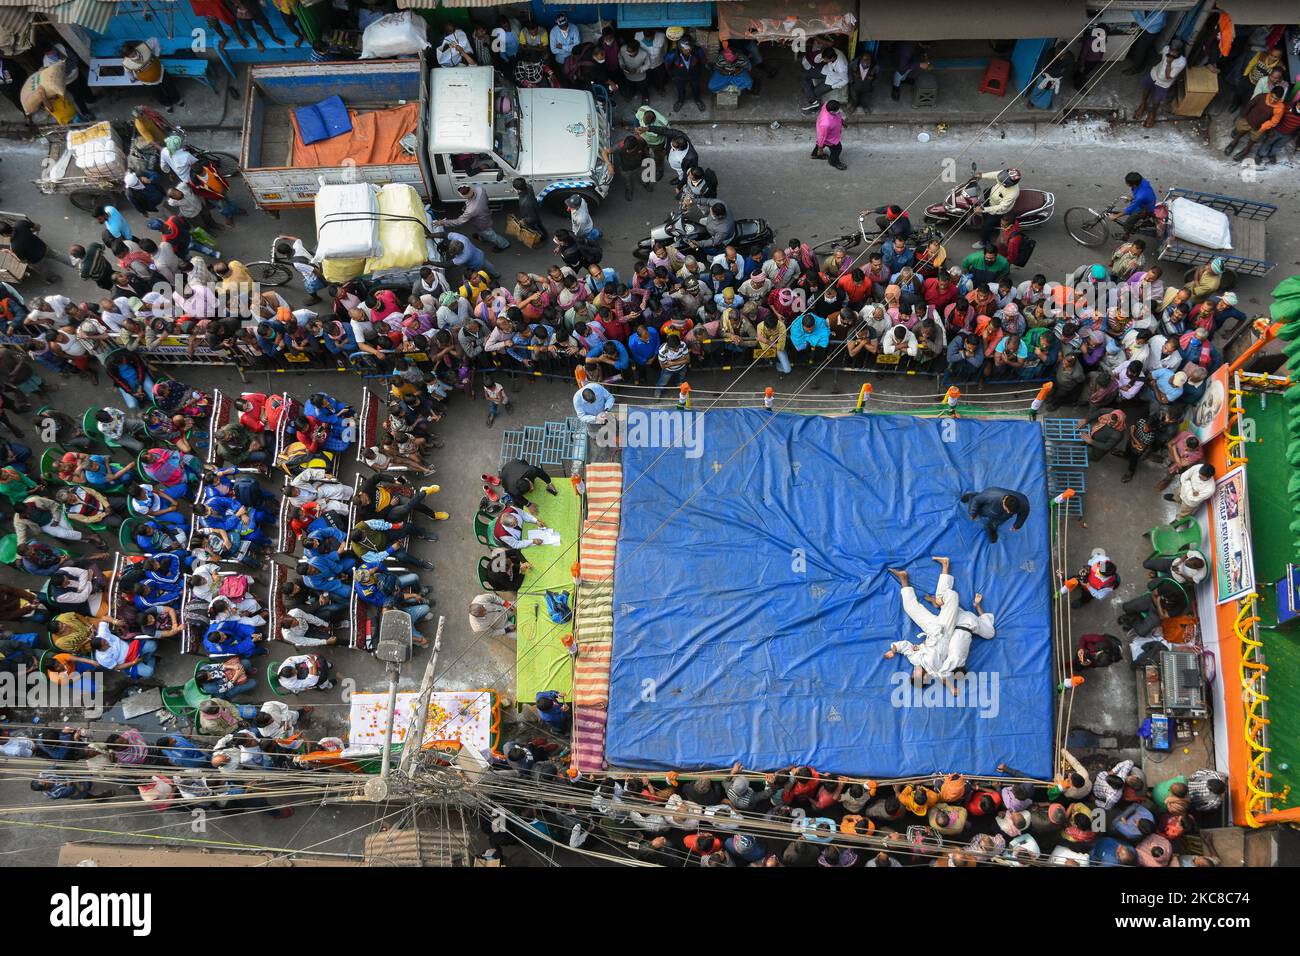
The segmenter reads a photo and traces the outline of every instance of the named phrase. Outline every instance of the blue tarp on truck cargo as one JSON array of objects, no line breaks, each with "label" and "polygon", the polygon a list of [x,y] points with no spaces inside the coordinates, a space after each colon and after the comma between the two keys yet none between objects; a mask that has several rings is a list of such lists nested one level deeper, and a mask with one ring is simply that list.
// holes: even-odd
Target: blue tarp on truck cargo
[{"label": "blue tarp on truck cargo", "polygon": [[[624,490],[616,569],[607,758],[611,766],[652,769],[726,768],[735,760],[754,770],[806,764],[828,772],[883,777],[946,771],[991,774],[1000,761],[1039,778],[1052,773],[1052,664],[1045,466],[1040,429],[1034,422],[875,416],[828,418],[733,410],[688,413],[632,409],[623,456]],[[948,555],[964,609],[978,590],[996,619],[996,637],[972,642],[965,706],[914,698],[903,684],[910,667],[904,658],[882,659],[891,641],[917,638],[887,567],[907,569],[921,593],[933,593],[939,571],[931,555]],[[1006,524],[994,545],[958,500],[962,492],[996,485],[1024,491],[1034,506],[1020,531]]]}]

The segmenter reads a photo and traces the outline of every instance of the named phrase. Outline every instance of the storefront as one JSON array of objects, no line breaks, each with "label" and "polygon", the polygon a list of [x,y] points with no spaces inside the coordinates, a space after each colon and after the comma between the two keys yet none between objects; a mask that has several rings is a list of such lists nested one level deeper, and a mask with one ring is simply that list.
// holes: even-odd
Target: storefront
[{"label": "storefront", "polygon": [[1069,40],[1079,35],[1088,20],[1087,4],[1081,0],[987,0],[979,5],[978,16],[972,16],[972,7],[968,0],[928,0],[924,16],[918,16],[915,8],[902,4],[884,6],[871,0],[860,0],[859,37],[871,49],[881,42],[904,41],[929,43],[931,61],[936,69],[982,69],[995,56],[1012,61],[1012,87],[1022,89],[1034,75],[1041,56],[1058,39]]},{"label": "storefront", "polygon": [[1300,82],[1300,4],[1294,0],[1223,0],[1216,5],[1231,17],[1237,35],[1252,34],[1258,28],[1263,28],[1260,39],[1283,48],[1288,67],[1288,74],[1293,85],[1292,94],[1296,92],[1295,84]]},{"label": "storefront", "polygon": [[[674,25],[698,28],[710,28],[714,21],[716,4],[710,0],[706,2],[660,2],[656,0],[627,0],[618,3],[571,0],[567,2],[545,3],[540,0],[533,0],[530,6],[533,21],[550,25],[560,12],[567,13],[571,21],[579,24],[601,22],[614,25],[621,29],[661,28]],[[478,0],[458,0],[476,5]],[[718,0],[723,3],[729,0]]]}]

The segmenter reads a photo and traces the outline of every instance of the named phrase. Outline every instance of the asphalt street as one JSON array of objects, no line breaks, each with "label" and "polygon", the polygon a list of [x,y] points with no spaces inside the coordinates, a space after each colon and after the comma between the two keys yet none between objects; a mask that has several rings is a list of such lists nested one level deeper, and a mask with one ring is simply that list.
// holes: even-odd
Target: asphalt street
[{"label": "asphalt street", "polygon": [[[1239,288],[1243,308],[1255,315],[1266,311],[1271,286],[1300,266],[1300,233],[1294,216],[1300,184],[1290,160],[1249,177],[1192,133],[1097,126],[1049,129],[1043,138],[1013,125],[978,142],[969,130],[919,143],[912,127],[850,126],[845,135],[845,173],[807,158],[811,143],[803,132],[752,126],[718,126],[693,130],[701,160],[718,174],[721,195],[740,216],[763,216],[782,244],[792,235],[814,244],[856,229],[859,210],[893,202],[914,206],[938,200],[952,185],[941,178],[947,169],[1020,167],[1024,184],[1056,193],[1056,217],[1036,232],[1037,251],[1021,278],[1039,271],[1056,280],[1100,255],[1074,243],[1063,230],[1062,215],[1071,204],[1104,205],[1122,193],[1125,172],[1138,169],[1160,189],[1179,186],[1274,202],[1282,209],[1268,225],[1268,252],[1279,266],[1267,279],[1246,279]],[[416,550],[436,565],[430,576],[440,613],[447,616],[436,686],[447,688],[495,686],[508,695],[513,685],[514,643],[471,636],[465,609],[478,588],[475,570],[481,551],[470,526],[481,494],[479,474],[498,468],[501,428],[560,419],[571,412],[571,388],[563,381],[510,382],[513,407],[493,428],[486,427],[484,403],[455,399],[440,434],[447,447],[435,457],[438,505],[453,516],[437,528],[442,540]],[[1147,555],[1137,531],[1173,516],[1156,491],[1157,468],[1148,464],[1132,485],[1118,484],[1122,463],[1111,459],[1091,469],[1085,529],[1070,533],[1071,559],[1081,566],[1093,547],[1105,547],[1126,576],[1115,603],[1143,589],[1140,561]],[[63,197],[40,195],[31,185],[45,150],[41,143],[0,142],[0,208],[32,217],[53,250],[95,238],[99,227]],[[297,848],[324,841],[323,850],[356,850],[363,832],[335,837],[382,815],[380,808],[304,808],[290,821],[249,818],[226,826],[243,843]],[[1133,680],[1125,667],[1098,671],[1076,698],[1073,725],[1132,744],[1135,709]],[[636,242],[673,207],[671,189],[661,184],[650,196],[639,191],[631,203],[614,194],[594,215],[605,236],[606,263],[627,274]],[[225,258],[266,259],[277,234],[314,235],[311,210],[293,210],[277,220],[254,209],[218,237]],[[306,393],[323,389],[349,401],[359,398],[361,384],[355,376],[312,372],[301,374],[249,373],[247,389]],[[49,864],[69,833],[54,830],[8,828],[0,864]],[[755,392],[777,381],[769,370],[691,375],[695,388]],[[63,383],[52,403],[77,416],[90,404],[111,404],[115,392],[80,381]],[[368,654],[335,650],[330,658],[361,690],[381,686],[383,670]],[[520,268],[539,272],[553,260],[548,251],[516,247],[490,257],[507,277]],[[201,389],[242,387],[233,370],[195,366],[175,371]],[[935,393],[934,382],[877,375],[872,381],[877,392]],[[1076,616],[1075,631],[1114,629],[1114,609],[1094,604]],[[125,831],[143,827],[136,817],[88,819],[84,808],[66,816],[78,826]],[[57,290],[94,301],[100,293],[63,266]],[[189,676],[195,661],[172,654],[160,670],[162,680],[179,683]],[[0,804],[9,807],[31,801],[25,781],[0,782]],[[313,695],[323,720],[335,719],[346,711],[336,692]],[[189,821],[179,818],[147,823],[155,833],[186,835]],[[849,408],[861,380],[842,376],[833,386]],[[948,241],[950,256],[964,257],[975,235],[968,231]],[[234,151],[236,134],[215,133],[201,144]],[[402,680],[414,690],[426,658],[419,652]],[[42,807],[40,822],[55,823],[62,814]],[[29,296],[44,292],[38,281],[22,289]],[[295,284],[289,298],[296,304],[306,297]],[[137,231],[144,231],[142,216],[128,215]],[[3,812],[5,819],[37,819]],[[777,393],[798,387],[786,381]]]}]

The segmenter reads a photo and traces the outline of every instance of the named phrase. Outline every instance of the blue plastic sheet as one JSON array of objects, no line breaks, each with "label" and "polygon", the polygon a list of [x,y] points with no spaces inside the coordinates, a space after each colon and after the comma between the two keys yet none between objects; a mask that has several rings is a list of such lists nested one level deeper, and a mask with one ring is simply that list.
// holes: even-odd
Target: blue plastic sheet
[{"label": "blue plastic sheet", "polygon": [[[806,764],[827,772],[884,777],[947,771],[992,774],[999,762],[1040,778],[1052,773],[1052,676],[1047,500],[1042,439],[1037,423],[895,416],[811,417],[750,410],[720,410],[706,413],[654,412],[652,416],[685,416],[701,430],[644,427],[623,451],[624,495],[617,558],[607,755],[612,766],[650,769],[718,768],[738,760],[755,770]],[[904,658],[882,659],[891,641],[917,638],[887,567],[907,568],[921,593],[933,593],[939,571],[931,555],[949,555],[963,607],[969,609],[976,590],[996,619],[996,638],[973,641],[964,699],[928,700],[911,695],[903,684],[910,667]],[[998,543],[988,542],[982,523],[970,520],[958,496],[990,485],[1021,490],[1034,505],[1022,530],[1003,525]]]},{"label": "blue plastic sheet", "polygon": [[293,111],[303,143],[308,145],[350,132],[352,128],[351,118],[341,96],[334,95],[314,104],[297,108]]}]

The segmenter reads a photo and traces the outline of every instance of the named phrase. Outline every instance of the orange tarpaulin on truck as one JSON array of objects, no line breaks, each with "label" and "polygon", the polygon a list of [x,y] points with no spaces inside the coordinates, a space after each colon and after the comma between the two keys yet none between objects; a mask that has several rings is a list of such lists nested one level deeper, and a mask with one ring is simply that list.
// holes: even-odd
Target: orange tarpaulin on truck
[{"label": "orange tarpaulin on truck", "polygon": [[290,113],[294,128],[293,165],[297,167],[325,167],[342,165],[349,160],[363,166],[416,162],[416,157],[400,148],[400,139],[417,130],[419,103],[410,103],[390,109],[363,111],[348,110],[353,131],[308,145],[304,144],[296,118]]}]

